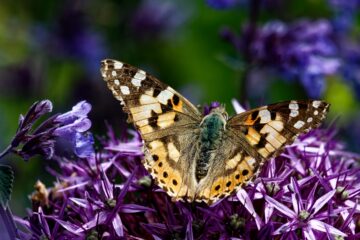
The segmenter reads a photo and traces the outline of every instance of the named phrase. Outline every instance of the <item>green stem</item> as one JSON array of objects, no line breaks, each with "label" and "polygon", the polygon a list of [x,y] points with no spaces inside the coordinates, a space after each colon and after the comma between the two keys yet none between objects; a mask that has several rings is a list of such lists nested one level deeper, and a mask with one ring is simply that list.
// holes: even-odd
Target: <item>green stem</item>
[{"label": "green stem", "polygon": [[4,157],[6,155],[12,151],[13,147],[12,145],[9,145],[7,148],[0,153],[0,159]]}]

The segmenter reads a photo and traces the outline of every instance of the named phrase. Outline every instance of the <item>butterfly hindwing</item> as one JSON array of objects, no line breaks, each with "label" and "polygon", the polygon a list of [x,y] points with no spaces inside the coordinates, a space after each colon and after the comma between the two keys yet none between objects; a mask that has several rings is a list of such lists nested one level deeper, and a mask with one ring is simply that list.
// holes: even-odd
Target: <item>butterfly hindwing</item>
[{"label": "butterfly hindwing", "polygon": [[292,143],[299,134],[307,132],[311,129],[318,127],[326,116],[329,106],[326,102],[315,100],[309,100],[307,101],[291,101],[274,104],[257,108],[237,115],[228,120],[228,124],[231,131],[235,132],[242,142],[247,141],[245,142],[252,147],[248,149],[249,154],[255,157],[265,159],[276,156],[283,150],[284,146]]},{"label": "butterfly hindwing", "polygon": [[222,142],[221,147],[223,150],[216,153],[212,160],[212,164],[206,177],[199,182],[196,193],[195,201],[203,201],[209,204],[215,203],[218,200],[228,196],[235,192],[250,180],[251,180],[260,165],[255,159],[248,154],[238,142],[234,141],[232,134],[225,136]]}]

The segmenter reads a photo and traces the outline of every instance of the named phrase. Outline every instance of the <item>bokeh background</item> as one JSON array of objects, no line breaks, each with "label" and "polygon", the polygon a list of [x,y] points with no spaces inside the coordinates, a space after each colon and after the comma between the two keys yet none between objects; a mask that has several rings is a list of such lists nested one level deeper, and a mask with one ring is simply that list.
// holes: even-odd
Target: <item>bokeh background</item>
[{"label": "bokeh background", "polygon": [[[0,11],[0,149],[4,149],[9,143],[16,130],[19,114],[24,113],[35,100],[50,99],[54,104],[54,112],[65,112],[80,100],[86,100],[94,106],[90,115],[95,135],[102,136],[106,131],[105,120],[117,130],[124,126],[125,118],[118,103],[106,88],[99,72],[100,61],[104,58],[114,58],[131,64],[151,73],[180,92],[194,103],[202,105],[217,101],[226,104],[228,112],[234,113],[230,101],[236,97],[246,108],[285,100],[317,98],[324,99],[332,104],[327,126],[334,124],[339,130],[338,135],[350,149],[359,152],[360,138],[360,67],[359,16],[360,0],[311,0],[297,1],[275,0],[148,0],[136,1],[94,0],[36,1],[2,0]],[[33,185],[38,178],[49,185],[55,180],[47,175],[44,160],[35,158],[26,163],[11,156],[3,160],[12,165],[15,171],[14,192],[12,196],[11,207],[15,213],[22,216],[29,205],[28,196],[33,190]]]}]

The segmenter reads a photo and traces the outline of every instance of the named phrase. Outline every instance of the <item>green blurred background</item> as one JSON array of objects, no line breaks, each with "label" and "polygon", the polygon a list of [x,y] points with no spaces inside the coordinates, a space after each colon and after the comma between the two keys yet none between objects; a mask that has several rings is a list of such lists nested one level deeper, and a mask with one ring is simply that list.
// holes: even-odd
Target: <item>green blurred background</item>
[{"label": "green blurred background", "polygon": [[[208,104],[212,101],[218,101],[226,104],[228,111],[233,114],[231,99],[240,98],[243,75],[245,71],[242,59],[229,43],[223,40],[219,35],[219,30],[225,26],[237,32],[248,21],[249,13],[246,3],[236,8],[222,11],[211,8],[203,1],[117,1],[113,0],[94,1],[36,1],[2,0],[0,11],[0,149],[4,149],[9,143],[16,130],[19,114],[24,113],[35,100],[50,99],[54,104],[54,112],[65,112],[80,100],[86,100],[92,104],[93,109],[90,115],[93,125],[93,132],[101,137],[105,132],[105,119],[118,130],[124,122],[125,118],[118,103],[107,89],[99,72],[100,60],[104,58],[112,58],[126,62],[143,69],[151,73],[180,92],[195,104]],[[329,122],[340,116],[337,122],[345,142],[353,149],[357,149],[356,141],[347,134],[349,127],[359,111],[359,104],[355,97],[354,92],[338,75],[327,76],[327,87],[323,98],[332,103]],[[38,178],[50,186],[55,180],[46,173],[46,166],[41,158],[35,158],[26,163],[10,155],[4,160],[13,166],[15,171],[15,188],[12,197],[11,206],[14,212],[22,216],[29,205],[28,196],[33,190],[34,184]],[[262,80],[248,87],[247,94],[248,104],[253,107],[274,102],[293,99],[306,99],[307,95],[299,83],[283,81],[280,76],[263,74],[254,70],[253,74]],[[282,6],[286,4],[286,11],[279,11],[276,5],[262,9],[259,19],[260,23],[273,19],[280,19],[288,23],[300,18],[318,19],[323,18],[330,18],[333,14],[326,1],[314,0],[304,1],[283,1]],[[355,35],[359,30],[356,25]]]}]

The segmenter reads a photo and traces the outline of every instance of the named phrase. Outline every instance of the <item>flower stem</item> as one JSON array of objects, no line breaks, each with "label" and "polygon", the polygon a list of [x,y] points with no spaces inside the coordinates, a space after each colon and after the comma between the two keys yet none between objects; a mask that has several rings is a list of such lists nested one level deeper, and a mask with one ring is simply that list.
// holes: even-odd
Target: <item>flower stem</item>
[{"label": "flower stem", "polygon": [[11,144],[7,147],[7,148],[0,153],[0,160],[2,158],[9,153],[10,153],[13,147]]}]

